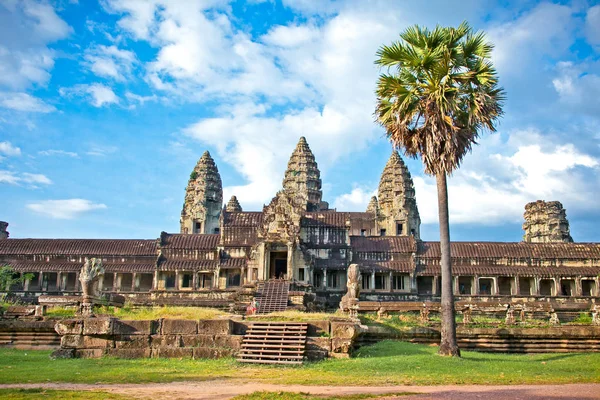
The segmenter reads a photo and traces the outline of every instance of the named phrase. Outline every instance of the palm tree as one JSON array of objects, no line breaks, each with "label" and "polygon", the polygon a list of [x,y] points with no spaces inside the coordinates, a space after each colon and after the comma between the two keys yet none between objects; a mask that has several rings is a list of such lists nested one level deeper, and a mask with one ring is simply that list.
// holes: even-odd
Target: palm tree
[{"label": "palm tree", "polygon": [[442,290],[441,297],[441,312],[442,322],[439,355],[461,356],[456,341],[456,332],[451,263],[447,184],[446,177],[459,167],[462,160],[484,130],[495,131],[497,121],[502,114],[504,91],[498,84],[498,78],[490,58],[493,47],[482,32],[476,32],[465,22],[456,28],[439,26],[432,30],[414,25],[406,29],[400,36],[400,40],[378,50],[376,64],[388,70],[378,78],[376,116],[394,146],[410,157],[420,157],[424,164],[425,173],[436,176],[440,232]]}]

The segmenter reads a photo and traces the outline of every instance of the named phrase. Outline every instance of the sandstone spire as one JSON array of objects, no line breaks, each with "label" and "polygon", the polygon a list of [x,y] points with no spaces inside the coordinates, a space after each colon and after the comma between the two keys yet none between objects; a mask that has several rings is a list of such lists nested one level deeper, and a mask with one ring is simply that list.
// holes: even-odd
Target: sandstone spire
[{"label": "sandstone spire", "polygon": [[238,201],[237,197],[236,196],[232,196],[228,202],[226,206],[226,211],[229,212],[242,212],[242,208]]},{"label": "sandstone spire", "polygon": [[8,223],[4,221],[0,221],[0,239],[7,239],[9,236],[9,232],[6,230],[9,224]]},{"label": "sandstone spire", "polygon": [[328,208],[321,202],[322,198],[320,173],[318,166],[305,138],[301,137],[295,149],[290,158],[283,182],[284,191],[293,198],[302,199],[302,202],[306,204],[306,211],[316,211],[323,208]]},{"label": "sandstone spire", "polygon": [[381,216],[386,219],[382,222],[381,228],[388,235],[400,235],[404,236],[413,235],[418,239],[420,230],[420,219],[416,201],[414,186],[412,178],[408,169],[404,162],[396,150],[394,150],[384,168],[380,181],[377,197]]},{"label": "sandstone spire", "polygon": [[569,229],[569,223],[566,217],[566,212],[561,203],[557,201],[547,202],[540,200],[526,204],[525,208],[523,228],[525,232],[524,237],[525,242],[547,243],[558,242],[573,242]]},{"label": "sandstone spire", "polygon": [[216,165],[209,152],[207,150],[199,160],[190,175],[187,187],[183,208],[181,215],[181,233],[217,233],[219,230],[219,218],[223,201],[223,195],[221,178]]},{"label": "sandstone spire", "polygon": [[378,200],[376,196],[372,196],[368,205],[366,212],[372,213],[376,215],[378,215],[379,211],[379,207]]}]

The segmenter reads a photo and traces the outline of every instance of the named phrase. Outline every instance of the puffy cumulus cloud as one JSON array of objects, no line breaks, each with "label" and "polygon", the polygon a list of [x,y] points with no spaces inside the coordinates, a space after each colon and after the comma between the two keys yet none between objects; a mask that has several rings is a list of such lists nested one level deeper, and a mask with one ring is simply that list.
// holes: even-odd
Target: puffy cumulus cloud
[{"label": "puffy cumulus cloud", "polygon": [[110,87],[97,83],[92,84],[82,84],[67,88],[61,88],[59,91],[62,96],[74,96],[83,97],[89,101],[94,107],[100,107],[107,105],[119,103],[119,98]]},{"label": "puffy cumulus cloud", "polygon": [[[592,199],[599,197],[598,184],[600,180],[600,161],[580,150],[570,143],[562,144],[548,140],[548,137],[535,130],[520,130],[512,133],[508,141],[499,140],[497,136],[483,139],[474,157],[467,157],[462,167],[448,179],[450,218],[452,223],[494,225],[510,222],[521,222],[525,203],[540,199],[561,201],[569,209],[575,211],[590,210],[596,207]],[[414,180],[417,199],[421,217],[423,223],[437,223],[437,191],[434,177],[416,176]]]},{"label": "puffy cumulus cloud", "polygon": [[585,31],[586,37],[588,42],[593,45],[600,46],[600,5],[596,5],[588,9],[586,16],[585,25]]},{"label": "puffy cumulus cloud", "polygon": [[589,72],[594,69],[599,69],[600,65],[592,65],[584,63],[580,64],[575,64],[572,62],[559,62],[556,67],[558,74],[552,81],[552,84],[559,96],[561,103],[570,106],[573,111],[582,111],[597,116],[600,111],[600,75]]},{"label": "puffy cumulus cloud", "polygon": [[31,187],[36,187],[37,184],[49,185],[53,183],[49,178],[42,174],[24,173],[19,173],[12,171],[4,170],[0,170],[0,183],[5,183],[14,185],[27,184]]},{"label": "puffy cumulus cloud", "polygon": [[566,52],[575,39],[576,20],[570,7],[562,5],[547,3],[540,3],[536,7],[515,19],[501,24],[492,24],[486,33],[495,47],[493,58],[495,65],[501,74],[522,74],[525,67],[538,62],[544,56],[558,57]]},{"label": "puffy cumulus cloud", "polygon": [[22,90],[34,84],[43,85],[50,79],[50,71],[53,67],[56,54],[47,46],[53,42],[66,38],[72,31],[68,24],[58,16],[53,6],[47,3],[30,0],[3,2],[0,6],[0,86],[4,86],[14,90]]},{"label": "puffy cumulus cloud", "polygon": [[20,148],[13,145],[10,142],[6,141],[2,141],[4,142],[0,142],[0,154],[6,156],[20,156],[21,154],[21,150]]},{"label": "puffy cumulus cloud", "polygon": [[26,93],[0,92],[0,107],[16,111],[42,113],[47,113],[55,111],[55,107],[46,103],[42,100]]},{"label": "puffy cumulus cloud", "polygon": [[136,61],[136,57],[134,53],[130,51],[121,49],[114,45],[109,46],[97,45],[87,50],[84,56],[84,64],[91,72],[100,77],[109,78],[119,81],[123,81],[131,74],[132,66]]},{"label": "puffy cumulus cloud", "polygon": [[339,196],[335,199],[333,203],[333,207],[340,211],[365,211],[372,196],[377,196],[377,189],[372,190],[368,188],[358,187],[354,187],[350,193],[346,193]]},{"label": "puffy cumulus cloud", "polygon": [[54,200],[47,200],[26,204],[28,209],[40,214],[56,219],[73,219],[91,211],[106,209],[107,205],[100,203],[95,203],[86,199],[74,198],[76,199]]}]

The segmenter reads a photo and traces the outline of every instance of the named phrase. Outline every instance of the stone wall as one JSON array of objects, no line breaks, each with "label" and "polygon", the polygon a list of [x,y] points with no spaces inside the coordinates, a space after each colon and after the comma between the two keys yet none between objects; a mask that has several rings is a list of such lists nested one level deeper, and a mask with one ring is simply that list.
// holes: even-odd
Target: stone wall
[{"label": "stone wall", "polygon": [[9,232],[7,231],[8,223],[4,221],[0,221],[0,240],[4,239],[8,239],[9,236]]},{"label": "stone wall", "polygon": [[523,240],[526,242],[543,243],[564,242],[573,242],[569,229],[569,223],[566,217],[566,212],[561,203],[557,201],[547,202],[540,200],[526,204],[525,208],[523,229],[525,232]]},{"label": "stone wall", "polygon": [[[56,358],[96,358],[104,356],[112,356],[122,358],[154,358],[158,357],[173,358],[218,358],[235,356],[241,348],[243,337],[250,322],[226,319],[210,320],[175,320],[165,319],[140,321],[122,320],[114,318],[64,319],[56,323],[55,330],[61,337],[61,347],[52,354]],[[328,357],[349,357],[355,339],[360,332],[358,326],[349,321],[309,321],[306,351],[306,358],[310,360],[321,360]]]}]

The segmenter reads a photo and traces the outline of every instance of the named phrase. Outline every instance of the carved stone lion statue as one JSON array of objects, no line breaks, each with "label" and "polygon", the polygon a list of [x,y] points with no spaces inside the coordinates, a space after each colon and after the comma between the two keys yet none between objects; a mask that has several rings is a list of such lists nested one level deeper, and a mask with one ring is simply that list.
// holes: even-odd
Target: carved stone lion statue
[{"label": "carved stone lion statue", "polygon": [[358,264],[352,264],[348,267],[347,276],[347,292],[342,298],[340,304],[340,308],[343,312],[347,312],[351,311],[352,307],[356,307],[359,297],[362,277],[361,276]]}]

